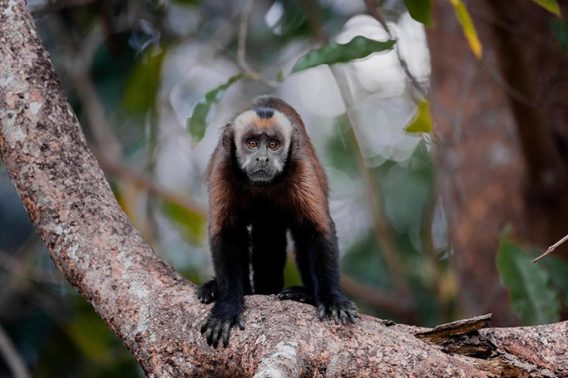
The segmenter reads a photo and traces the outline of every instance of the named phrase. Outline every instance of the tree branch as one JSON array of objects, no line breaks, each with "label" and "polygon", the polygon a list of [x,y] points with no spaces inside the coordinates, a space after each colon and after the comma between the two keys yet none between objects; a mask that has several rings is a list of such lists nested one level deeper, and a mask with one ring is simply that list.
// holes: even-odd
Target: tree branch
[{"label": "tree branch", "polygon": [[12,343],[8,335],[0,325],[0,355],[2,355],[7,365],[15,378],[26,378],[30,377],[30,375],[23,360]]},{"label": "tree branch", "polygon": [[95,159],[89,150],[79,125],[59,85],[47,54],[40,42],[24,0],[0,0],[0,153],[30,217],[47,245],[51,258],[70,283],[89,301],[96,311],[129,349],[150,377],[209,376],[270,376],[270,372],[278,372],[292,376],[391,376],[403,373],[416,376],[456,376],[479,377],[515,370],[538,376],[566,376],[568,372],[567,322],[528,328],[474,330],[460,337],[462,346],[479,340],[494,346],[488,356],[474,358],[455,347],[450,355],[439,345],[417,338],[415,334],[426,330],[404,325],[389,326],[378,319],[365,316],[354,326],[345,327],[318,321],[314,308],[305,304],[282,302],[270,296],[254,296],[247,298],[245,315],[246,331],[235,331],[228,348],[216,350],[208,346],[196,326],[207,314],[208,306],[200,304],[194,293],[194,287],[160,259],[142,239],[119,207]]}]

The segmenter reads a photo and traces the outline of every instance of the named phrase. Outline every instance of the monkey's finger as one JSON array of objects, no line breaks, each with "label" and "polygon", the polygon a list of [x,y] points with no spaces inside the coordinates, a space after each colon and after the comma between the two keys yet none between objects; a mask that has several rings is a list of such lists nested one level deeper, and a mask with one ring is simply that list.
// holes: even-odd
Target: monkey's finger
[{"label": "monkey's finger", "polygon": [[207,320],[203,321],[202,321],[200,325],[200,333],[203,334],[207,329]]},{"label": "monkey's finger", "polygon": [[339,310],[337,307],[333,307],[331,311],[332,316],[334,320],[336,323],[340,323],[340,319]]},{"label": "monkey's finger", "polygon": [[211,341],[212,337],[213,329],[212,327],[207,327],[205,332],[204,334],[205,338],[206,336],[207,342],[210,346],[212,342]]},{"label": "monkey's finger", "polygon": [[239,317],[237,321],[237,324],[240,330],[244,330],[245,329],[245,325],[243,319]]},{"label": "monkey's finger", "polygon": [[318,315],[320,320],[323,320],[325,317],[326,313],[326,309],[324,305],[320,305],[318,308]]},{"label": "monkey's finger", "polygon": [[352,311],[347,311],[347,315],[349,320],[353,325],[355,322],[355,318],[358,317],[357,313],[353,313]]},{"label": "monkey's finger", "polygon": [[223,325],[222,332],[223,346],[226,347],[228,346],[229,339],[231,326],[229,322],[227,322]]},{"label": "monkey's finger", "polygon": [[213,347],[217,347],[219,337],[219,333],[221,325],[219,323],[215,323],[210,329],[211,329],[208,339],[209,344],[215,346]]},{"label": "monkey's finger", "polygon": [[348,320],[348,311],[346,310],[342,310],[339,315],[341,322],[343,325],[347,324]]}]

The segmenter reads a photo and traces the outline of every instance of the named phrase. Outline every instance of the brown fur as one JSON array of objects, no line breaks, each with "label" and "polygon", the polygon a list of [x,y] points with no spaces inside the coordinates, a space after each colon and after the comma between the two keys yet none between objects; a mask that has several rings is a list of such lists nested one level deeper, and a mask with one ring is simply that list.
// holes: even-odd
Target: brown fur
[{"label": "brown fur", "polygon": [[[210,232],[211,236],[217,235],[224,226],[232,224],[238,220],[235,216],[243,206],[258,197],[269,201],[284,209],[296,209],[305,219],[314,223],[322,232],[327,233],[331,232],[331,225],[329,219],[328,192],[327,180],[323,169],[316,155],[304,125],[298,113],[289,105],[283,101],[276,98],[261,98],[241,111],[242,112],[261,106],[269,107],[281,112],[291,120],[294,129],[290,149],[292,149],[288,163],[288,170],[282,180],[273,185],[257,187],[253,186],[241,185],[235,176],[233,163],[234,145],[234,133],[232,121],[225,126],[222,137],[211,158],[208,170],[208,179],[210,195]],[[273,123],[269,120],[259,120],[257,127],[272,127]]]}]

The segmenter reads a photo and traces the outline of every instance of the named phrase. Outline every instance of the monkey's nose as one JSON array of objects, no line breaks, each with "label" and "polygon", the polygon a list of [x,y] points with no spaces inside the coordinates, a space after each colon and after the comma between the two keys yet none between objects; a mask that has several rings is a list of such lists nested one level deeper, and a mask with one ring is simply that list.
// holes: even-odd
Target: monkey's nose
[{"label": "monkey's nose", "polygon": [[261,158],[257,157],[256,160],[258,162],[267,163],[269,162],[269,158]]}]

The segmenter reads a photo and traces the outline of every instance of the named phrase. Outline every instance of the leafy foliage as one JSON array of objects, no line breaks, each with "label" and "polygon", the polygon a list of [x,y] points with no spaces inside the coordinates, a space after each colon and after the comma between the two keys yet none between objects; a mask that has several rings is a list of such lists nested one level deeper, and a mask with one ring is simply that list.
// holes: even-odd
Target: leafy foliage
[{"label": "leafy foliage", "polygon": [[194,139],[196,141],[200,141],[204,136],[207,125],[207,117],[212,107],[220,98],[225,91],[233,84],[247,76],[246,74],[241,73],[231,77],[224,83],[206,93],[204,100],[196,104],[193,110],[192,114],[188,120],[188,130]]},{"label": "leafy foliage", "polygon": [[523,249],[505,236],[501,240],[497,255],[497,264],[502,284],[507,288],[512,308],[525,325],[550,323],[559,320],[560,305],[556,294],[549,285],[549,276],[546,270],[540,266],[532,263],[531,259]]},{"label": "leafy foliage", "polygon": [[544,261],[544,264],[549,274],[553,284],[559,291],[562,296],[564,304],[568,304],[568,263],[560,258],[553,256],[547,256]]},{"label": "leafy foliage", "polygon": [[559,5],[557,1],[555,0],[531,0],[533,1],[537,4],[559,17],[561,17],[561,13]]},{"label": "leafy foliage", "polygon": [[470,15],[467,9],[464,4],[461,0],[450,0],[450,1],[454,8],[455,13],[470,47],[474,55],[480,60],[482,56],[482,45],[480,41],[476,30]]},{"label": "leafy foliage", "polygon": [[568,21],[564,20],[560,21],[554,19],[550,26],[562,48],[564,52],[568,54]]},{"label": "leafy foliage", "polygon": [[144,112],[151,108],[154,104],[160,83],[160,78],[162,63],[167,49],[163,48],[157,49],[149,49],[135,67],[127,83],[123,99],[123,105],[125,109],[133,113],[139,113]]},{"label": "leafy foliage", "polygon": [[206,220],[202,215],[192,211],[174,202],[169,201],[165,201],[163,206],[164,214],[178,226],[187,240],[194,244],[202,241],[205,232]]},{"label": "leafy foliage", "polygon": [[300,58],[293,68],[291,72],[297,72],[323,64],[328,64],[345,63],[357,59],[366,57],[373,53],[389,50],[393,48],[395,41],[389,40],[381,42],[369,39],[362,36],[357,36],[346,44],[339,44],[331,42],[322,47],[312,51]]},{"label": "leafy foliage", "polygon": [[69,334],[75,343],[85,355],[94,360],[103,360],[110,359],[108,353],[111,340],[111,335],[105,323],[92,311],[77,314],[68,325],[68,330]]},{"label": "leafy foliage", "polygon": [[418,104],[417,111],[415,115],[409,123],[405,130],[406,132],[415,133],[430,133],[432,130],[432,121],[429,103],[429,101],[425,99]]},{"label": "leafy foliage", "polygon": [[404,0],[405,4],[411,16],[416,20],[422,23],[427,26],[431,26],[433,23],[431,15],[431,0]]}]

